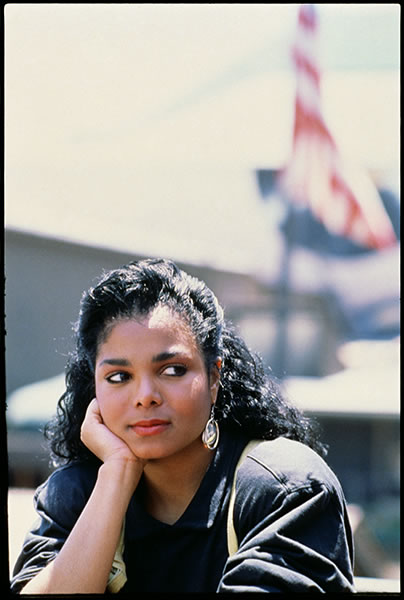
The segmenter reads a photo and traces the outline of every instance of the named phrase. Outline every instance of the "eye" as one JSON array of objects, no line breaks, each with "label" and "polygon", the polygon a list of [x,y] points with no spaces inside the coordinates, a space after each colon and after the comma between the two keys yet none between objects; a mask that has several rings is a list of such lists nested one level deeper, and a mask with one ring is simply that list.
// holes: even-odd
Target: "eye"
[{"label": "eye", "polygon": [[188,369],[184,366],[180,365],[169,365],[163,369],[163,373],[168,376],[173,377],[180,377],[186,374],[187,370]]},{"label": "eye", "polygon": [[106,379],[109,383],[114,384],[122,383],[128,380],[130,376],[129,375],[128,373],[124,372],[116,372],[106,377]]}]

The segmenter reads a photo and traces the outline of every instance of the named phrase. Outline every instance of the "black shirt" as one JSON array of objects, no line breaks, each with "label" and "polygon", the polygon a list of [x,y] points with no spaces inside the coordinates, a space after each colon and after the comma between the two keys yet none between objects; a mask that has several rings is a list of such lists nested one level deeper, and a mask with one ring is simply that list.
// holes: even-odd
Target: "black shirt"
[{"label": "black shirt", "polygon": [[[240,549],[229,559],[227,548],[227,517],[231,486],[237,461],[246,442],[223,432],[217,451],[197,492],[182,516],[171,526],[149,516],[143,505],[143,484],[141,480],[129,504],[126,516],[124,557],[128,581],[120,592],[271,592],[353,592],[352,562],[353,558],[352,537],[343,494],[338,480],[323,460],[308,447],[285,438],[263,442],[248,455],[238,472],[234,522]],[[12,591],[18,591],[50,561],[55,558],[89,498],[97,477],[97,467],[89,463],[76,462],[56,470],[36,492],[34,502],[40,518],[28,534],[15,566],[11,586]]]}]

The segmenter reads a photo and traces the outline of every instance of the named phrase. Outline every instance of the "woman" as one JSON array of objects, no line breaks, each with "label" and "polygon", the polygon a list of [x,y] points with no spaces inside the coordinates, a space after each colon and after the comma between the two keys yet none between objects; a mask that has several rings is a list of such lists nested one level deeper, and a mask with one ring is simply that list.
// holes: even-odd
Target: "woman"
[{"label": "woman", "polygon": [[[26,593],[175,592],[309,592],[352,592],[352,540],[343,494],[337,479],[321,457],[325,449],[317,440],[311,422],[283,399],[274,382],[267,376],[259,358],[251,352],[224,319],[222,308],[208,287],[167,260],[143,260],[108,273],[83,297],[76,332],[76,348],[67,368],[66,391],[58,402],[57,418],[46,429],[55,458],[64,462],[36,492],[35,503],[40,518],[28,534],[14,570],[11,590]],[[238,470],[235,503],[230,510],[238,543],[235,553],[229,556],[227,526],[230,495],[238,460],[248,441],[262,440],[242,461]]]}]

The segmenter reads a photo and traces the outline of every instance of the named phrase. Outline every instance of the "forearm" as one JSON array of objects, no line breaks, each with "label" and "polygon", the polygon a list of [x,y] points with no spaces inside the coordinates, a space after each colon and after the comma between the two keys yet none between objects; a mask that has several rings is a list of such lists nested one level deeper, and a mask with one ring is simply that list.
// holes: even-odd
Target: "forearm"
[{"label": "forearm", "polygon": [[141,470],[133,462],[123,463],[115,461],[111,463],[105,463],[99,470],[95,487],[84,509],[57,557],[22,589],[22,593],[32,594],[45,593],[101,593],[105,592],[109,574],[121,531],[122,523],[131,497],[141,476]]}]

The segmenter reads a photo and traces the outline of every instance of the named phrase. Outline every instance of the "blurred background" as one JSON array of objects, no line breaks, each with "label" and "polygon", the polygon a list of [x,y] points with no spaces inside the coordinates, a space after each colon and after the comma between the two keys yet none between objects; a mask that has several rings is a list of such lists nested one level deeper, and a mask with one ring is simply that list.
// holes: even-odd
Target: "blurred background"
[{"label": "blurred background", "polygon": [[102,271],[141,257],[167,257],[208,283],[251,347],[259,352],[294,402],[318,420],[329,448],[328,461],[342,482],[355,531],[357,576],[394,579],[399,578],[399,258],[400,240],[399,123],[399,4],[11,4],[5,6],[5,156],[6,406],[9,482],[8,494],[10,569],[33,518],[32,490],[52,472],[41,431],[64,388],[64,369],[81,296]]}]

